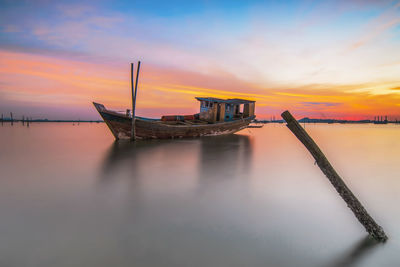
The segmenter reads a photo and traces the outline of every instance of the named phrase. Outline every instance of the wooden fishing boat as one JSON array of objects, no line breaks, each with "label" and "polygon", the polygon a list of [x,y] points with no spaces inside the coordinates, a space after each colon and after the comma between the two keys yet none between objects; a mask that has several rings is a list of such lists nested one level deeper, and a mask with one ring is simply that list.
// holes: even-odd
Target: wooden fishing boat
[{"label": "wooden fishing boat", "polygon": [[[255,101],[240,99],[196,98],[201,102],[200,112],[193,115],[176,115],[162,116],[161,119],[152,119],[135,116],[135,138],[142,139],[157,139],[180,138],[208,136],[218,135],[231,134],[246,128],[255,117],[254,112]],[[109,110],[103,105],[98,103],[93,102],[95,107],[109,128],[116,139],[130,139],[132,131],[132,116],[130,110],[123,114],[115,111]]]},{"label": "wooden fishing boat", "polygon": [[178,138],[208,136],[230,134],[246,128],[255,117],[255,101],[240,99],[222,99],[209,97],[205,98],[195,97],[200,103],[200,112],[192,115],[176,115],[162,116],[161,119],[152,119],[135,116],[135,110],[137,95],[137,89],[140,66],[140,60],[138,63],[135,85],[133,72],[134,66],[131,62],[132,109],[132,114],[128,108],[125,114],[106,109],[104,105],[93,102],[95,107],[109,128],[116,139],[129,139],[133,141],[138,138],[141,139],[159,139]]}]

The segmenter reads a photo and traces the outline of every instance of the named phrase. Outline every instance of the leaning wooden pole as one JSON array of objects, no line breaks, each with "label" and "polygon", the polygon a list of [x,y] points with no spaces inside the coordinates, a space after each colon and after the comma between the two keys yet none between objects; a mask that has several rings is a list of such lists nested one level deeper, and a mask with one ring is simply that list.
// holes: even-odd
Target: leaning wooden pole
[{"label": "leaning wooden pole", "polygon": [[287,122],[287,126],[293,133],[303,144],[313,156],[317,164],[335,188],[339,194],[347,204],[361,224],[365,227],[366,231],[374,238],[378,241],[385,242],[388,238],[381,226],[379,226],[369,214],[340,177],[329,162],[318,146],[290,113],[289,111],[284,111],[281,115],[283,119]]}]

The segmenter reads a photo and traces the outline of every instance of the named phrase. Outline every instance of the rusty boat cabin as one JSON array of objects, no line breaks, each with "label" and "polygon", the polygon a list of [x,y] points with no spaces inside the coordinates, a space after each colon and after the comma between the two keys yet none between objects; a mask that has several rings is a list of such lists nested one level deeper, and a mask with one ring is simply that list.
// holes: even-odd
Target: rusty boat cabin
[{"label": "rusty boat cabin", "polygon": [[[152,119],[135,116],[134,124],[135,126],[135,138],[142,139],[161,139],[208,136],[221,135],[234,133],[248,127],[249,123],[255,118],[255,101],[240,99],[223,99],[208,97],[195,97],[200,103],[200,112],[192,115],[170,115],[162,116],[161,119]],[[109,128],[116,139],[128,139],[131,137],[132,123],[132,116],[130,110],[123,114],[115,111],[109,110],[103,105],[98,103],[93,103],[99,113]]]},{"label": "rusty boat cabin", "polygon": [[241,119],[255,116],[255,101],[248,100],[242,99],[223,99],[208,97],[195,97],[200,103],[200,112],[196,114],[192,115],[176,115],[162,116],[160,121],[182,121],[180,122],[189,121],[206,122],[210,123],[227,122],[232,121],[236,119]]}]

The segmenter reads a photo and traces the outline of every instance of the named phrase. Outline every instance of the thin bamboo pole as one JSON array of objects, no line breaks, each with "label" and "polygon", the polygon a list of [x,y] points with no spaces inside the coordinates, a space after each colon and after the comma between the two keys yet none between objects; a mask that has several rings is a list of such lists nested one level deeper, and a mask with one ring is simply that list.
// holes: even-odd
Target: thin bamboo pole
[{"label": "thin bamboo pole", "polygon": [[133,84],[133,63],[131,63],[131,76],[132,94],[132,118],[131,137],[131,141],[135,141],[136,140],[136,136],[135,121],[136,120],[135,115],[136,102],[137,96],[138,78],[139,78],[140,66],[141,62],[139,60],[138,63],[136,77],[135,84]]},{"label": "thin bamboo pole", "polygon": [[289,111],[284,111],[281,115],[283,119],[287,122],[287,126],[293,133],[303,144],[308,150],[314,158],[319,167],[335,188],[336,190],[352,211],[358,220],[365,228],[370,235],[378,241],[384,242],[388,239],[382,227],[377,224],[354,195],[334,169],[328,160],[314,141],[291,114]]},{"label": "thin bamboo pole", "polygon": [[131,130],[131,136],[130,140],[133,141],[135,140],[135,119],[134,121],[135,113],[135,100],[134,83],[134,75],[133,73],[134,69],[134,65],[135,64],[131,63],[131,86],[132,104],[132,113]]}]

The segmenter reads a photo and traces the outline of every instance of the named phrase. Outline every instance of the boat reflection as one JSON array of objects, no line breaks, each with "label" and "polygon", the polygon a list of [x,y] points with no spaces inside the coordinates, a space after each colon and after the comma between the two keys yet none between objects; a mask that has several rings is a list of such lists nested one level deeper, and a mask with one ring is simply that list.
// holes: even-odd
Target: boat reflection
[{"label": "boat reflection", "polygon": [[[250,170],[252,154],[252,150],[251,137],[244,135],[231,135],[227,136],[223,136],[209,137],[201,139],[199,150],[199,154],[198,175],[199,175],[198,186],[199,191],[210,189],[209,184],[217,185],[223,183],[227,180],[231,181],[235,179],[242,185],[245,183]],[[236,185],[238,183],[230,183]]]},{"label": "boat reflection", "polygon": [[100,183],[104,185],[117,181],[122,181],[137,185],[156,187],[164,185],[169,189],[173,183],[177,187],[182,186],[181,190],[197,187],[201,187],[209,183],[215,183],[227,179],[233,179],[246,176],[246,173],[249,172],[252,153],[250,136],[233,134],[233,135],[209,137],[194,139],[164,140],[159,140],[139,141],[134,143],[126,142],[114,142],[108,150],[101,166]]}]

